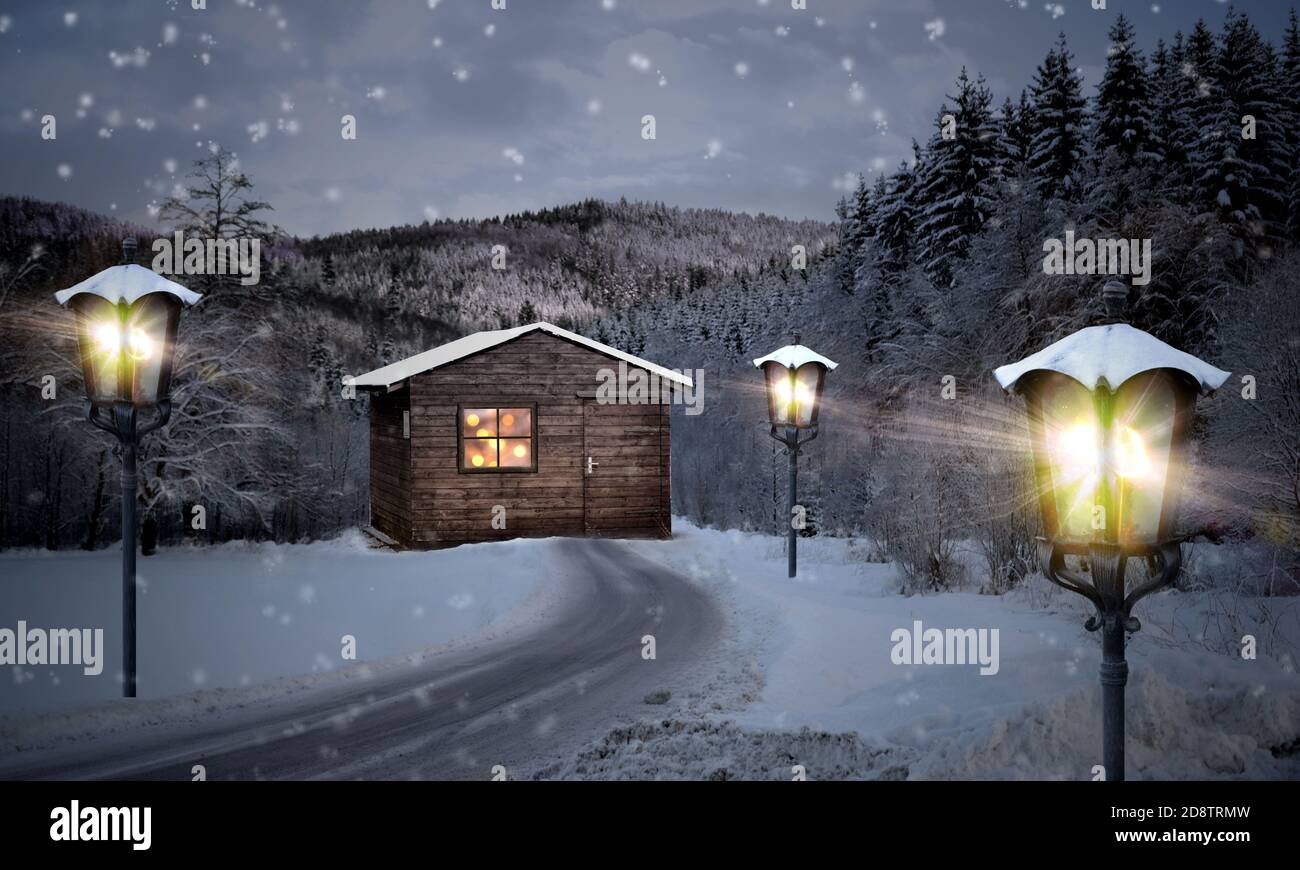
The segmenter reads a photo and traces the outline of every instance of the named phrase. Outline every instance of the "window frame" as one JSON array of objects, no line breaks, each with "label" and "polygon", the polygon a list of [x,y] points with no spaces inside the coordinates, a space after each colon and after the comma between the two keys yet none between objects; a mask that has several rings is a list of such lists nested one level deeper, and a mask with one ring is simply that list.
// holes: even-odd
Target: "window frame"
[{"label": "window frame", "polygon": [[[486,400],[478,402],[459,402],[456,407],[456,431],[457,435],[456,458],[457,471],[461,474],[491,474],[538,473],[538,419],[536,402],[504,402],[497,400]],[[463,414],[467,408],[495,410],[499,419],[501,409],[528,409],[530,413],[530,466],[469,468],[465,463]],[[502,438],[498,425],[497,441]],[[504,436],[517,438],[523,436]]]}]

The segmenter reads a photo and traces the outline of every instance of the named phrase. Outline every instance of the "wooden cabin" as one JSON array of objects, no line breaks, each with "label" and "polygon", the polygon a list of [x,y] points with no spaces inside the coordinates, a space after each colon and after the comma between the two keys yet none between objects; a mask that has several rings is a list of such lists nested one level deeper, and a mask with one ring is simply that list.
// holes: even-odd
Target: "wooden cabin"
[{"label": "wooden cabin", "polygon": [[[669,402],[672,391],[691,387],[691,378],[542,321],[513,329],[479,332],[343,382],[370,394],[370,500],[372,529],[402,548],[429,548],[525,536],[671,537]],[[650,402],[637,390],[632,398],[623,389],[634,379],[657,382]],[[610,378],[621,371],[626,375],[611,390]]]}]

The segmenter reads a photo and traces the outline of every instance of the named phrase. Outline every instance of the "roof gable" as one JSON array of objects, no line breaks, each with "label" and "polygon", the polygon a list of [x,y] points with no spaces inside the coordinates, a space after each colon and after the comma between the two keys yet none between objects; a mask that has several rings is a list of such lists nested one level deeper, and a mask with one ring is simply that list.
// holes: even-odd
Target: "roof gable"
[{"label": "roof gable", "polygon": [[359,387],[390,387],[415,375],[438,368],[500,345],[535,331],[540,331],[578,344],[609,357],[620,360],[658,375],[667,380],[687,386],[693,385],[689,376],[667,369],[625,352],[545,322],[538,322],[508,329],[477,332],[364,374],[343,378],[344,385]]}]

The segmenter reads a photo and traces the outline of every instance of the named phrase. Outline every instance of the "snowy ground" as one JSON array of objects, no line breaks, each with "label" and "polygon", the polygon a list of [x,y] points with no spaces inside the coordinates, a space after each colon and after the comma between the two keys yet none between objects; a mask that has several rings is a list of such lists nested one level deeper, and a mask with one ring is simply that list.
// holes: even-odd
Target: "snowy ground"
[{"label": "snowy ground", "polygon": [[[574,754],[538,759],[526,776],[586,778],[792,778],[800,765],[809,778],[1091,778],[1100,753],[1099,638],[1083,630],[1084,603],[1037,577],[1009,596],[985,596],[973,591],[903,597],[894,566],[866,562],[859,542],[833,539],[803,540],[798,581],[787,580],[781,540],[769,536],[700,529],[677,518],[674,540],[626,542],[635,552],[677,571],[717,600],[728,624],[721,640],[698,656],[664,702],[647,700],[643,711]],[[564,576],[575,571],[553,540],[492,543],[429,553],[390,553],[371,549],[356,535],[307,546],[233,544],[207,550],[173,549],[141,562],[140,635],[141,695],[167,699],[137,706],[111,701],[119,691],[117,552],[0,554],[0,627],[104,627],[107,650],[103,677],[88,678],[72,667],[0,668],[0,735],[15,746],[54,743],[151,726],[247,715],[267,703],[295,703],[395,667],[548,624],[566,607]],[[1128,768],[1129,778],[1300,778],[1300,681],[1294,668],[1300,644],[1300,598],[1255,599],[1218,593],[1173,591],[1147,599],[1136,608],[1144,626],[1129,643]],[[918,621],[926,628],[999,629],[998,672],[980,676],[978,666],[893,664],[891,634]],[[1236,650],[1245,632],[1258,637],[1259,658],[1244,661]],[[342,661],[340,638],[356,636],[358,662]],[[1232,559],[1231,552],[1210,548],[1199,559]],[[84,710],[88,711],[31,715],[16,711]]]},{"label": "snowy ground", "polygon": [[[809,778],[1091,778],[1100,752],[1099,641],[1081,628],[1087,611],[1081,602],[1036,576],[1023,590],[1002,597],[963,592],[906,597],[899,594],[894,566],[863,562],[853,541],[801,541],[799,579],[787,580],[780,540],[741,532],[698,529],[678,519],[672,542],[637,542],[637,551],[677,569],[720,596],[731,618],[729,645],[707,692],[679,699],[658,718],[617,729],[595,748],[540,769],[539,776],[631,777],[791,778],[800,764]],[[1146,600],[1136,608],[1145,626],[1129,641],[1128,774],[1130,778],[1300,778],[1300,685],[1293,665],[1300,638],[1300,599],[1245,600],[1173,591]],[[891,662],[891,633],[919,619],[925,628],[999,628],[999,672],[985,677],[972,665],[901,665]],[[1260,656],[1252,662],[1227,653],[1247,630],[1260,637]]]},{"label": "snowy ground", "polygon": [[[504,631],[516,620],[527,618],[537,596],[546,541],[518,540],[481,548],[459,548],[433,553],[394,553],[370,548],[358,532],[336,540],[309,545],[229,544],[207,549],[170,548],[139,562],[138,634],[139,696],[150,699],[209,689],[253,686],[272,679],[325,673],[431,647],[489,631]],[[0,555],[0,627],[15,630],[20,619],[30,628],[103,628],[106,651],[102,675],[86,676],[78,666],[6,666],[0,670],[0,713],[63,710],[121,695],[120,551],[115,548],[92,553],[30,551]],[[356,661],[343,659],[343,635],[356,638]]]}]

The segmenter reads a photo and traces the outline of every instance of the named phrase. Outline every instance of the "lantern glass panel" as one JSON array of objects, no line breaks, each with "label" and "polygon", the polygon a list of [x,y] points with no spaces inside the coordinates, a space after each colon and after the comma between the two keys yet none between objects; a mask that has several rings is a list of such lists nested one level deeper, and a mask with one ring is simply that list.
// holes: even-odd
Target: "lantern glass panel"
[{"label": "lantern glass panel", "polygon": [[1102,444],[1100,427],[1095,413],[1093,393],[1076,380],[1063,375],[1051,375],[1041,379],[1039,390],[1040,413],[1042,418],[1041,443],[1034,445],[1047,472],[1040,484],[1048,486],[1054,504],[1058,529],[1049,530],[1059,537],[1086,541],[1094,535],[1094,507],[1102,469],[1101,454]]},{"label": "lantern glass panel", "polygon": [[1126,544],[1153,544],[1158,542],[1162,512],[1166,498],[1177,406],[1176,386],[1171,378],[1152,372],[1138,375],[1124,383],[1115,394],[1109,456],[1109,478],[1115,488],[1116,517],[1119,541]]},{"label": "lantern glass panel", "polygon": [[122,352],[126,354],[134,371],[134,403],[139,406],[155,405],[162,398],[166,398],[169,384],[175,325],[179,317],[179,302],[168,294],[154,293],[141,298],[130,310],[122,334]]},{"label": "lantern glass panel", "polygon": [[790,369],[776,362],[770,361],[764,364],[768,399],[770,422],[776,425],[793,425],[794,417],[794,401],[795,389],[793,373]]},{"label": "lantern glass panel", "polygon": [[816,423],[821,385],[825,369],[821,364],[810,362],[799,367],[795,373],[794,384],[794,409],[795,425],[801,428],[807,428]]},{"label": "lantern glass panel", "polygon": [[73,304],[77,319],[78,341],[88,397],[95,403],[108,403],[120,398],[118,385],[121,362],[122,328],[122,314],[117,305],[102,297],[89,294],[79,294]]}]

